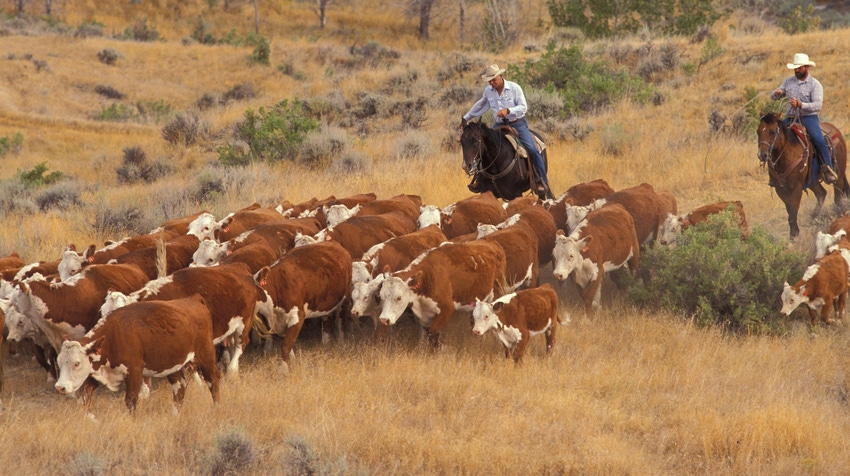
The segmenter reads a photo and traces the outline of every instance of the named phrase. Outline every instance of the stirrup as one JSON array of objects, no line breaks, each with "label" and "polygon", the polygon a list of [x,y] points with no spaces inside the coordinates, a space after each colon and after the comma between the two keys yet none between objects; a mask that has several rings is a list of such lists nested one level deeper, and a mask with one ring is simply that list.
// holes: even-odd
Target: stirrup
[{"label": "stirrup", "polygon": [[830,185],[836,183],[838,179],[837,175],[832,168],[832,167],[826,164],[823,164],[824,169],[823,172],[824,182]]}]

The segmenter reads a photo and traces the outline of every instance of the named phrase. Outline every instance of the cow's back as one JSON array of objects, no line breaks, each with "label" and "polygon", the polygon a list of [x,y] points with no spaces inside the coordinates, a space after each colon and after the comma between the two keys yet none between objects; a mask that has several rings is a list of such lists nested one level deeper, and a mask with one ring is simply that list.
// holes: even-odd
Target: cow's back
[{"label": "cow's back", "polygon": [[286,307],[294,304],[298,305],[306,303],[313,310],[328,310],[337,305],[341,297],[350,295],[352,268],[352,260],[350,254],[338,242],[326,241],[294,248],[269,268],[266,282],[263,286],[268,292],[276,307]]},{"label": "cow's back", "polygon": [[392,238],[410,233],[417,229],[417,223],[398,211],[384,214],[369,216],[355,216],[337,225],[329,234],[333,240],[339,242],[350,254],[353,259],[360,259],[372,246],[386,241]]},{"label": "cow's back", "polygon": [[593,236],[586,253],[581,253],[598,265],[607,262],[622,263],[630,257],[639,255],[639,242],[636,234],[634,221],[630,213],[623,207],[617,204],[608,204],[600,208],[589,212],[584,222],[578,229],[580,239]]},{"label": "cow's back", "polygon": [[552,261],[552,254],[555,244],[555,238],[557,231],[557,227],[553,217],[545,208],[538,206],[533,206],[522,210],[518,213],[519,217],[518,225],[526,226],[534,232],[537,238],[538,254],[538,262],[541,267]]},{"label": "cow's back", "polygon": [[594,202],[596,199],[603,198],[615,192],[604,179],[597,179],[590,182],[576,184],[571,187],[560,197],[553,203],[548,206],[548,210],[552,216],[556,224],[556,228],[567,232],[566,217],[566,209],[568,205],[573,206],[587,206]]},{"label": "cow's back", "polygon": [[472,302],[477,298],[482,299],[492,292],[496,295],[502,295],[505,285],[503,273],[506,266],[506,258],[504,250],[496,243],[480,240],[470,242],[446,244],[434,249],[400,275],[404,279],[422,270],[425,281],[425,294],[428,294],[428,287],[437,292],[450,292],[453,302],[466,303]]},{"label": "cow's back", "polygon": [[507,213],[499,201],[490,191],[461,200],[446,208],[451,212],[444,212],[441,216],[441,228],[448,239],[452,239],[461,235],[476,232],[479,223],[496,225],[507,219]]},{"label": "cow's back", "polygon": [[632,215],[638,242],[642,244],[654,241],[667,215],[664,211],[664,204],[651,185],[643,183],[636,186],[621,190],[605,197],[606,202],[610,204],[619,204]]}]

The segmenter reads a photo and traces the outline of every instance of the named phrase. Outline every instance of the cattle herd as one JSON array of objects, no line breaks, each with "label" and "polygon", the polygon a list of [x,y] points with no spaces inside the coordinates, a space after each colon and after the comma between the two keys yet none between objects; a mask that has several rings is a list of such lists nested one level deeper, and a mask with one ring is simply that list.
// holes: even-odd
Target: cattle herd
[{"label": "cattle herd", "polygon": [[[492,330],[505,347],[505,356],[520,362],[532,335],[545,334],[547,352],[552,350],[557,326],[569,320],[558,305],[566,299],[549,284],[539,285],[543,271],[559,282],[573,281],[588,315],[599,306],[603,280],[608,272],[623,267],[633,273],[638,270],[641,248],[654,242],[673,247],[682,230],[728,208],[737,216],[745,238],[749,233],[741,202],[720,202],[678,216],[675,196],[646,184],[615,191],[602,179],[575,185],[555,200],[522,197],[503,204],[490,193],[471,196],[443,208],[422,204],[419,196],[404,194],[381,200],[372,193],[264,207],[256,203],[220,219],[205,211],[166,222],[151,232],[79,251],[70,244],[57,260],[27,264],[14,253],[0,259],[0,312],[9,341],[31,340],[36,360],[45,368],[58,393],[79,396],[90,410],[92,391],[101,384],[116,392],[123,382],[127,407],[134,411],[139,396],[147,395],[150,377],[166,377],[172,385],[176,409],[182,401],[187,378],[193,372],[207,384],[214,400],[218,400],[219,372],[238,376],[240,356],[252,339],[269,350],[274,335],[282,337],[281,358],[286,370],[305,319],[321,319],[322,341],[338,338],[366,317],[373,323],[377,341],[405,314],[413,315],[431,346],[441,347],[440,336],[459,309],[471,314],[472,333],[480,336]],[[805,302],[828,321],[834,299],[843,314],[848,279],[830,279],[833,274],[847,277],[850,252],[843,225],[817,238],[821,259],[809,269],[801,281],[782,292],[783,313]]]}]

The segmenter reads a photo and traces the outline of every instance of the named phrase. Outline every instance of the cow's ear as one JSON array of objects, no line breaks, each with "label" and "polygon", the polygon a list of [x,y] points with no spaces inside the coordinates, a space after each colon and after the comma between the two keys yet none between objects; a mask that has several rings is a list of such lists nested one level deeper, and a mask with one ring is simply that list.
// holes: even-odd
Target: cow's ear
[{"label": "cow's ear", "polygon": [[101,337],[93,341],[86,346],[85,347],[86,353],[90,355],[93,354],[100,354],[101,350],[102,344],[106,336],[101,336]]},{"label": "cow's ear", "polygon": [[493,305],[493,310],[494,312],[498,311],[504,306],[504,302],[495,302]]},{"label": "cow's ear", "polygon": [[70,338],[67,334],[63,334],[63,342],[71,340],[70,339]]},{"label": "cow's ear", "polygon": [[327,241],[332,241],[333,239],[333,238],[330,234],[326,234],[324,240]]},{"label": "cow's ear", "polygon": [[86,259],[91,260],[93,259],[93,256],[96,250],[96,246],[92,243],[86,250],[83,255]]},{"label": "cow's ear", "polygon": [[72,244],[68,244],[66,248],[66,251],[76,251],[76,249],[75,244],[71,243]]},{"label": "cow's ear", "polygon": [[565,236],[565,234],[564,230],[560,229],[558,229],[556,235],[559,236]]},{"label": "cow's ear", "polygon": [[392,273],[392,271],[389,265],[385,265],[382,271],[383,274],[387,274],[388,275]]},{"label": "cow's ear", "polygon": [[420,270],[413,275],[411,279],[411,289],[415,290],[419,290],[422,286],[423,272]]},{"label": "cow's ear", "polygon": [[267,283],[267,277],[269,273],[269,266],[265,266],[257,272],[254,276],[255,282],[263,288]]},{"label": "cow's ear", "polygon": [[803,296],[807,296],[808,294],[808,292],[805,285],[801,287],[799,291],[799,294]]}]

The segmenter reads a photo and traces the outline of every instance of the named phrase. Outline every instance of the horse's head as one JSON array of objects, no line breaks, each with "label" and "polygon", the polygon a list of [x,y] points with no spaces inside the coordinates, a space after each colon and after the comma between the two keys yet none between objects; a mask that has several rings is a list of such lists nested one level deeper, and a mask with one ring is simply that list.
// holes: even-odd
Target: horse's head
[{"label": "horse's head", "polygon": [[485,139],[487,135],[487,126],[479,121],[477,122],[470,122],[465,125],[462,132],[460,141],[463,155],[462,169],[469,175],[476,173],[480,167],[480,163],[482,159],[482,154],[485,148]]},{"label": "horse's head", "polygon": [[761,116],[757,131],[758,141],[758,157],[761,162],[765,162],[773,157],[772,155],[775,150],[781,150],[785,142],[785,129],[780,119],[780,114],[776,113],[768,113]]}]

